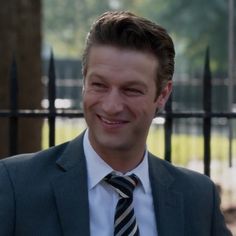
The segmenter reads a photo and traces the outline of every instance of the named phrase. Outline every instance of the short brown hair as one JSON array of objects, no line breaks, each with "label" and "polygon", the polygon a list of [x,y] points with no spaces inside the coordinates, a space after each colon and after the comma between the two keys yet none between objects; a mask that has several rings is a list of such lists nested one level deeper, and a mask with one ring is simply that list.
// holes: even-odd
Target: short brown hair
[{"label": "short brown hair", "polygon": [[175,52],[173,42],[171,38],[163,27],[147,19],[126,11],[113,11],[111,12],[107,12],[101,15],[93,24],[87,37],[86,44],[82,60],[82,66],[83,74],[85,77],[90,48],[97,45],[103,45],[116,46],[122,48],[132,49],[140,51],[145,51],[151,53],[157,58],[158,64],[157,75],[156,80],[157,96],[166,84],[168,80],[172,79],[174,71],[174,62]]}]

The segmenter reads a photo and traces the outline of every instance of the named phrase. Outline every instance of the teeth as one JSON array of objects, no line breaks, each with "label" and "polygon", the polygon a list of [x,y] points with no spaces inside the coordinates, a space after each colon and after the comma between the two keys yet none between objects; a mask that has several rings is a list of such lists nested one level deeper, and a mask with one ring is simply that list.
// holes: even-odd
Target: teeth
[{"label": "teeth", "polygon": [[117,124],[121,124],[121,122],[117,121],[111,121],[106,119],[102,117],[101,116],[102,121],[108,124],[113,125]]}]

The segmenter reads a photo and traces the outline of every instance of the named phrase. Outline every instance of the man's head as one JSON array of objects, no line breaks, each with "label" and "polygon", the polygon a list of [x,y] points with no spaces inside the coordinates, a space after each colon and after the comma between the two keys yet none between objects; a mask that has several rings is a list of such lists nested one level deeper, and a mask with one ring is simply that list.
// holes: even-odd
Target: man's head
[{"label": "man's head", "polygon": [[174,47],[171,39],[163,28],[145,19],[128,12],[110,12],[102,15],[94,24],[88,36],[86,47],[83,59],[83,73],[84,77],[83,100],[83,107],[85,119],[89,128],[89,140],[96,152],[114,169],[125,172],[135,167],[142,160],[145,147],[146,140],[150,126],[157,110],[161,109],[165,104],[172,89],[172,81],[170,81],[173,74],[174,66]]},{"label": "man's head", "polygon": [[89,54],[91,47],[95,46],[104,45],[113,46],[124,49],[131,49],[139,51],[148,52],[154,55],[158,62],[158,66],[156,76],[156,95],[158,96],[167,83],[172,78],[174,71],[174,60],[175,52],[172,40],[164,28],[144,18],[135,15],[132,13],[123,11],[121,12],[109,12],[102,14],[92,26],[87,38],[86,45],[82,61],[84,78],[87,70],[87,65],[89,58]]}]

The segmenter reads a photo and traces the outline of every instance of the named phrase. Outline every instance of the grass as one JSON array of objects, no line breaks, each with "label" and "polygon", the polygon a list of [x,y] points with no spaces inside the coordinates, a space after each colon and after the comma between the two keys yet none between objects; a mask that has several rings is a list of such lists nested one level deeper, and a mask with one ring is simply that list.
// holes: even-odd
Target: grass
[{"label": "grass", "polygon": [[[177,165],[186,166],[189,161],[196,160],[203,160],[203,137],[198,135],[176,134],[172,134],[172,159],[173,163]],[[72,139],[81,133],[86,127],[86,125],[83,119],[65,119],[63,120],[58,120],[56,124],[56,144],[59,144],[68,141]],[[162,158],[164,157],[164,131],[162,126],[152,126],[150,130],[147,142],[147,146],[150,151],[154,154]],[[211,142],[211,155],[213,160],[227,161],[228,157],[229,144],[228,139],[226,136],[212,133]],[[44,122],[42,133],[42,148],[45,149],[48,147],[48,127],[47,122]],[[233,154],[236,155],[236,138],[233,141]]]}]

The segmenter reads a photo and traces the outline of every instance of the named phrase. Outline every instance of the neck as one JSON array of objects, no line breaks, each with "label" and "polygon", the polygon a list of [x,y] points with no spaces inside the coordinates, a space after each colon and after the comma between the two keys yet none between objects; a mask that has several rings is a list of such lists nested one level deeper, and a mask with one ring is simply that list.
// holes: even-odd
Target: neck
[{"label": "neck", "polygon": [[125,151],[119,150],[107,150],[100,152],[98,152],[100,151],[95,149],[99,156],[113,169],[122,173],[126,173],[132,170],[138,166],[142,161],[144,157],[145,149],[145,147],[139,150],[128,150],[130,151],[124,150]]}]

